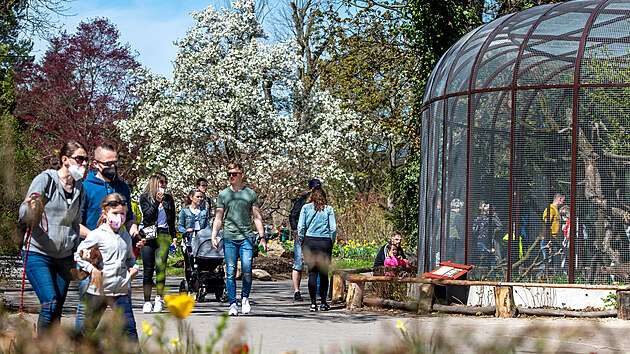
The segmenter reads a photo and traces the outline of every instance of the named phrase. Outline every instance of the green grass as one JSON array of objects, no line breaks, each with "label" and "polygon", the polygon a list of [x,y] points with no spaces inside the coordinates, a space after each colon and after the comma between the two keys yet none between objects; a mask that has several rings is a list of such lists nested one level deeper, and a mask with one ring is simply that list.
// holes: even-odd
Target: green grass
[{"label": "green grass", "polygon": [[[184,276],[184,268],[177,268],[168,266],[166,270],[167,275],[178,276]],[[179,251],[174,255],[169,254],[167,264],[170,265],[184,258],[181,254],[181,251]],[[136,261],[137,265],[142,265],[143,263],[142,259],[140,258],[139,257]]]},{"label": "green grass", "polygon": [[354,269],[361,268],[372,267],[374,263],[374,259],[333,259],[331,268],[336,269]]},{"label": "green grass", "polygon": [[168,267],[166,273],[167,271],[167,275],[178,276],[184,276],[184,268],[180,268]]}]

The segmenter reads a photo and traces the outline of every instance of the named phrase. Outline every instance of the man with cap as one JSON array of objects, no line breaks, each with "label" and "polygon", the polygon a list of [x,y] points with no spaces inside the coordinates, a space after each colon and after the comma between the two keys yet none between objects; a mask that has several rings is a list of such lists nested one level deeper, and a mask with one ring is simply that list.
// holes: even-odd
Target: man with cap
[{"label": "man with cap", "polygon": [[292,275],[294,290],[294,301],[303,301],[300,291],[300,285],[304,264],[302,250],[297,233],[297,227],[300,213],[302,208],[306,203],[312,189],[318,186],[322,186],[320,180],[316,179],[311,179],[308,184],[309,191],[303,195],[297,200],[292,209],[289,218],[290,225],[294,236],[294,261]]}]

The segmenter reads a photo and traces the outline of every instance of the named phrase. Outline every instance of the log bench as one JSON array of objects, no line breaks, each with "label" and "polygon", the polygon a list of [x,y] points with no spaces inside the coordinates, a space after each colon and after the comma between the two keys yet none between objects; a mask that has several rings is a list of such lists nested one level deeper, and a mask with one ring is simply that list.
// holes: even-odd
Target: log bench
[{"label": "log bench", "polygon": [[[362,307],[364,303],[379,306],[391,306],[398,308],[417,309],[418,314],[433,311],[453,313],[476,314],[480,313],[487,314],[494,310],[495,316],[504,318],[511,317],[516,317],[519,313],[532,315],[580,317],[612,317],[616,316],[621,319],[630,319],[630,285],[607,285],[573,284],[531,283],[460,280],[442,280],[427,278],[419,278],[380,276],[362,276],[346,274],[342,277],[349,282],[348,292],[346,298],[346,305],[348,309],[352,309]],[[584,312],[578,311],[551,309],[532,309],[516,306],[514,299],[513,290],[514,286],[523,287],[563,288],[610,290],[617,291],[617,310]],[[495,306],[488,307],[450,306],[433,304],[434,290],[435,285],[489,286],[494,286]],[[418,284],[418,301],[417,306],[405,303],[390,303],[386,301],[379,301],[372,298],[364,302],[365,284],[374,282],[380,282]]]}]

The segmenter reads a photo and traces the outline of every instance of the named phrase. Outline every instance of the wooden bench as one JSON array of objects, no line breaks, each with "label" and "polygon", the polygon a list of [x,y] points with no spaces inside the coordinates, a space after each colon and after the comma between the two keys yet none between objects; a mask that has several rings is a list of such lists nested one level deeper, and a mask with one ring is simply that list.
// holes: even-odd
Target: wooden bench
[{"label": "wooden bench", "polygon": [[[615,315],[621,319],[630,319],[630,285],[607,285],[573,284],[531,283],[463,280],[442,280],[426,278],[418,278],[379,276],[360,276],[347,274],[345,278],[349,283],[346,305],[348,309],[362,307],[365,293],[365,283],[383,282],[394,283],[420,284],[418,304],[417,306],[418,312],[427,312],[435,310],[446,312],[452,312],[457,308],[461,308],[466,306],[459,306],[433,305],[434,285],[490,286],[494,286],[495,304],[495,316],[500,317],[516,317],[519,312],[514,300],[513,286],[524,287],[560,288],[610,290],[616,291],[618,301],[617,310],[584,312],[563,310],[530,309],[520,308],[521,313],[583,317],[610,317]],[[476,307],[470,307],[460,313],[470,313],[472,309],[480,309]],[[489,307],[483,309],[482,313],[489,311]]]}]

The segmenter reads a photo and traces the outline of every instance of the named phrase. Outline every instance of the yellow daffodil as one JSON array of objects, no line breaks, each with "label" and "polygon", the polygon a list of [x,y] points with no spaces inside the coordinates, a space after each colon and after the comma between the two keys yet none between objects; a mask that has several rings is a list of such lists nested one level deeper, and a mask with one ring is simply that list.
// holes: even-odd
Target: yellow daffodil
[{"label": "yellow daffodil", "polygon": [[179,338],[175,338],[171,340],[172,344],[173,347],[177,347],[180,341],[180,339]]},{"label": "yellow daffodil", "polygon": [[142,324],[142,329],[148,336],[152,336],[153,332],[152,331],[152,326],[145,321],[143,319]]},{"label": "yellow daffodil", "polygon": [[399,320],[397,320],[397,322],[396,327],[402,331],[405,332],[408,330],[405,326],[403,322]]},{"label": "yellow daffodil", "polygon": [[178,295],[167,295],[163,297],[167,305],[169,312],[173,315],[178,318],[185,318],[189,316],[192,311],[195,302],[194,298],[190,296],[186,293],[182,293]]}]

